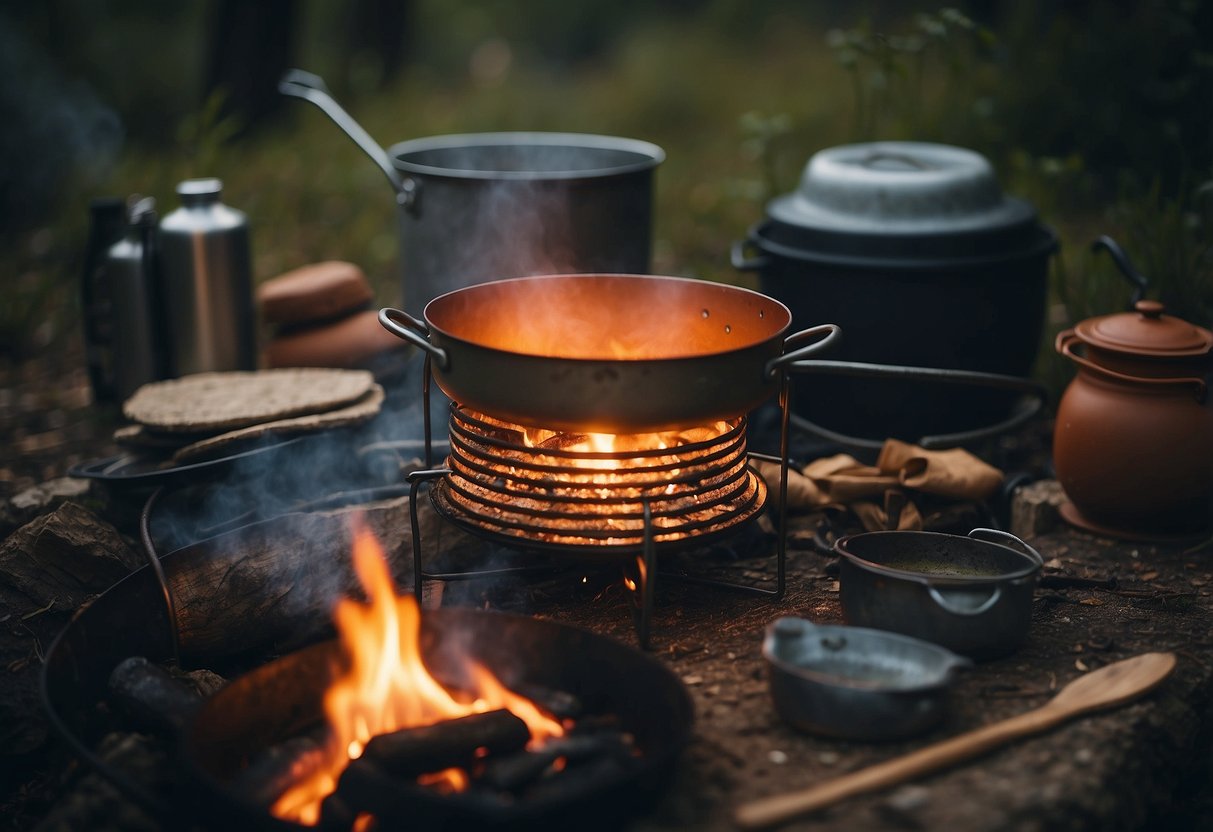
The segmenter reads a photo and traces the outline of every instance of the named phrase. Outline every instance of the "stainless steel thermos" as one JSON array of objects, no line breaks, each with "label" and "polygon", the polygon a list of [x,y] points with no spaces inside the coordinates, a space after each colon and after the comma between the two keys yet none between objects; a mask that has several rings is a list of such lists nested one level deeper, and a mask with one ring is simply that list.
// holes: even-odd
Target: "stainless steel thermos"
[{"label": "stainless steel thermos", "polygon": [[222,182],[217,178],[185,180],[176,187],[182,205],[164,217],[160,224],[159,246],[171,358],[170,374],[174,377],[203,371],[252,370],[256,364],[249,225],[245,214],[221,203]]},{"label": "stainless steel thermos", "polygon": [[245,214],[221,203],[222,183],[217,179],[194,179],[181,182],[176,189],[182,204],[157,224],[154,200],[131,197],[126,208],[118,199],[95,200],[91,207],[91,227],[82,289],[87,361],[96,401],[123,401],[145,382],[200,372],[256,369],[256,354],[249,226]]}]

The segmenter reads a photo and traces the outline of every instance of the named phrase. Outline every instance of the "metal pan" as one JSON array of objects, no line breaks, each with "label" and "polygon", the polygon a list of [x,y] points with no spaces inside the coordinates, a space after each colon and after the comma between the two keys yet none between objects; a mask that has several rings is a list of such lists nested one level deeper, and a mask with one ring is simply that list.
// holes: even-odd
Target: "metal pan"
[{"label": "metal pan", "polygon": [[474,409],[524,425],[614,433],[657,432],[744,414],[775,394],[781,373],[793,362],[819,351],[838,338],[839,328],[827,323],[784,337],[792,318],[786,306],[752,290],[699,280],[647,275],[594,274],[541,276],[500,281],[457,290],[438,297],[426,305],[423,322],[398,309],[381,309],[380,321],[389,331],[425,351],[431,358],[435,380],[450,398]]}]

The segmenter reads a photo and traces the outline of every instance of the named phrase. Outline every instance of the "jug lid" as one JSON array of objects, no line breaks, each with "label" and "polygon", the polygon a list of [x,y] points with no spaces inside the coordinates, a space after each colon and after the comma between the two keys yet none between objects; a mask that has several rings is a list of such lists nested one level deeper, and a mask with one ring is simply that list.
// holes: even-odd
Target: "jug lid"
[{"label": "jug lid", "polygon": [[1118,313],[1084,320],[1075,327],[1076,334],[1085,342],[1095,347],[1135,355],[1166,358],[1180,358],[1207,355],[1213,347],[1213,332],[1171,315],[1164,314],[1165,306],[1156,300],[1141,300],[1136,303],[1133,312]]}]

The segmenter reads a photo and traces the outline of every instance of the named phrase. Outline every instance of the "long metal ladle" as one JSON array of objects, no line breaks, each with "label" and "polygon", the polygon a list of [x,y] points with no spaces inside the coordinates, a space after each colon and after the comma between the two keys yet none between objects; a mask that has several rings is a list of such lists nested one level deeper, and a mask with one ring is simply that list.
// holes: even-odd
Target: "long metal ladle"
[{"label": "long metal ladle", "polygon": [[1045,705],[1014,717],[971,731],[911,753],[837,778],[807,789],[757,800],[739,807],[733,817],[741,828],[749,830],[761,829],[787,821],[802,814],[821,809],[852,796],[884,788],[955,764],[990,751],[1018,738],[1041,733],[1080,715],[1111,708],[1133,701],[1156,687],[1172,672],[1177,659],[1173,653],[1147,653],[1111,664],[1081,676],[1065,686]]}]

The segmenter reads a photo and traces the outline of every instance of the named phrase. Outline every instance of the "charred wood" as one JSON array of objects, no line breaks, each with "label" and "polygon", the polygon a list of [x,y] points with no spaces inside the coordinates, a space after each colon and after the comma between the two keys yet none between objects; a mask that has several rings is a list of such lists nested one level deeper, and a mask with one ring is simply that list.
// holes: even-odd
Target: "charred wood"
[{"label": "charred wood", "polygon": [[570,767],[600,757],[617,757],[625,760],[634,754],[630,736],[620,733],[599,733],[573,736],[550,740],[541,749],[487,758],[479,779],[491,788],[517,793],[543,777],[560,777]]},{"label": "charred wood", "polygon": [[372,814],[383,823],[381,828],[416,828],[439,827],[454,829],[463,828],[461,824],[482,824],[499,819],[512,802],[497,793],[475,789],[445,794],[407,779],[398,778],[386,772],[364,756],[350,762],[340,778],[336,792],[346,804],[356,812]]},{"label": "charred wood", "polygon": [[376,736],[368,742],[362,757],[394,776],[409,777],[469,764],[476,759],[478,749],[486,749],[491,754],[516,751],[524,747],[530,738],[530,731],[525,722],[508,710],[500,709]]},{"label": "charred wood", "polygon": [[513,685],[514,691],[535,703],[552,716],[559,720],[566,720],[575,719],[581,715],[583,708],[581,700],[576,696],[568,692],[532,683],[523,682]]},{"label": "charred wood", "polygon": [[268,748],[256,756],[250,763],[234,780],[233,790],[254,804],[268,808],[292,785],[307,776],[324,762],[325,756],[322,743],[313,736],[304,735],[292,738]]},{"label": "charred wood", "polygon": [[135,656],[120,662],[113,670],[108,681],[109,699],[118,711],[125,716],[133,728],[175,738],[184,731],[203,699],[196,689],[170,674],[167,670],[143,657]]}]

